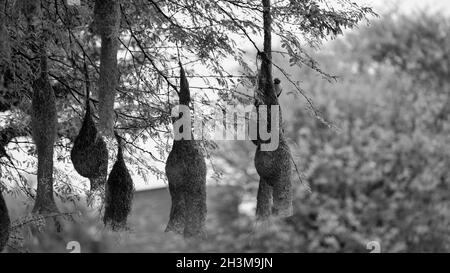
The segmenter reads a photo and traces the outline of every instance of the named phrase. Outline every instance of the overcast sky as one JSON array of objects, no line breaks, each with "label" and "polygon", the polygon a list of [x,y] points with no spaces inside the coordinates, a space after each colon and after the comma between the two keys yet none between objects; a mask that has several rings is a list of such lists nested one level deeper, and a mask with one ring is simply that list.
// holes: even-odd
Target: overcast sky
[{"label": "overcast sky", "polygon": [[450,14],[450,0],[355,0],[356,3],[361,4],[366,4],[373,7],[377,13],[381,13],[388,9],[396,6],[404,12],[408,12],[421,10],[425,8],[432,12],[439,11],[445,13]]}]

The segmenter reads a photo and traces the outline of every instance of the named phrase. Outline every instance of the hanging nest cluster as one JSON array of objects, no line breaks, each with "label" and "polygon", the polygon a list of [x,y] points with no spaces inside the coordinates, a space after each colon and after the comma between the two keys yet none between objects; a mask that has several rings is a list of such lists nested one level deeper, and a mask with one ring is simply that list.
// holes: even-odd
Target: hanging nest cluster
[{"label": "hanging nest cluster", "polygon": [[74,145],[71,151],[71,160],[76,171],[83,177],[89,178],[91,186],[91,191],[95,191],[105,185],[107,176],[108,158],[108,152],[106,144],[103,139],[98,133],[97,129],[91,115],[91,111],[89,101],[89,92],[87,89],[86,104],[86,111],[81,129],[74,142]]},{"label": "hanging nest cluster", "polygon": [[7,207],[1,191],[0,192],[0,252],[2,252],[7,243],[9,238],[10,224],[10,220]]},{"label": "hanging nest cluster", "polygon": [[103,220],[104,224],[110,226],[114,230],[126,229],[127,218],[131,210],[134,188],[132,179],[129,173],[124,160],[121,141],[121,137],[115,132],[115,134],[118,144],[118,152],[116,161],[110,173],[106,184],[105,201],[105,210]]},{"label": "hanging nest cluster", "polygon": [[[170,218],[166,228],[166,232],[173,232],[182,234],[186,237],[203,237],[205,234],[205,225],[207,212],[206,201],[206,164],[201,149],[196,141],[191,138],[191,140],[174,140],[172,149],[167,159],[165,169],[168,180],[172,204],[170,212]],[[190,99],[190,94],[188,82],[183,68],[180,62],[180,87],[179,96],[180,104],[185,105],[189,105]]]}]

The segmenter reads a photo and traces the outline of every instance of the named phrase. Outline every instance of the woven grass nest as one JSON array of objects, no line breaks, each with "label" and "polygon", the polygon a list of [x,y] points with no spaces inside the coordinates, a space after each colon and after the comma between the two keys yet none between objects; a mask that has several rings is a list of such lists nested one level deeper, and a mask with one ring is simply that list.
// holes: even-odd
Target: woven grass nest
[{"label": "woven grass nest", "polygon": [[86,111],[81,129],[77,137],[75,138],[74,145],[71,151],[71,160],[76,171],[82,176],[90,179],[91,183],[91,190],[95,190],[104,185],[106,181],[108,161],[108,152],[106,144],[102,138],[98,133],[97,129],[91,115],[91,112],[89,102],[89,95],[87,95]]},{"label": "woven grass nest", "polygon": [[118,31],[120,22],[120,6],[118,0],[96,0],[94,8],[94,20],[91,26],[94,32],[95,33],[101,35],[105,37],[115,37],[118,35]]},{"label": "woven grass nest", "polygon": [[[260,178],[259,187],[257,197],[256,215],[259,220],[263,220],[268,219],[271,215],[285,217],[292,216],[293,212],[292,196],[293,192],[291,177],[292,170],[290,149],[285,138],[282,126],[282,114],[280,108],[279,119],[279,144],[276,150],[272,151],[261,151],[261,143],[266,142],[260,140],[258,135],[258,139],[254,142],[257,146],[254,159],[255,167]],[[261,65],[261,70],[264,75],[260,75],[255,103],[256,106],[263,104],[268,106],[267,117],[264,117],[267,121],[268,130],[272,130],[271,125],[271,114],[270,105],[279,105],[272,78],[269,65],[271,62],[263,61]],[[259,116],[260,114],[258,110],[258,133],[259,131]]]},{"label": "woven grass nest", "polygon": [[[172,202],[169,221],[166,228],[166,232],[170,231],[184,235],[184,237],[204,237],[206,234],[205,229],[205,225],[207,213],[206,196],[206,163],[200,147],[195,140],[174,140],[172,148],[167,159],[165,169],[168,180],[170,193]],[[180,83],[179,102],[183,105],[189,105],[190,97],[189,85],[183,68],[180,62]]]},{"label": "woven grass nest", "polygon": [[133,182],[125,163],[123,156],[121,138],[115,131],[115,134],[119,147],[116,161],[110,173],[106,184],[105,201],[105,210],[103,220],[104,224],[111,227],[114,230],[126,229],[127,218],[131,211],[133,195],[134,195],[134,187]]},{"label": "woven grass nest", "polygon": [[293,191],[291,177],[292,170],[290,149],[281,133],[279,147],[274,151],[261,151],[260,147],[257,148],[255,155],[255,166],[260,178],[260,182],[257,200],[257,217],[260,219],[265,219],[271,215],[285,217],[290,217],[293,213],[293,204],[292,206]]},{"label": "woven grass nest", "polygon": [[9,238],[10,224],[10,220],[7,208],[5,201],[1,192],[0,193],[0,252],[3,251],[3,250],[6,245]]}]

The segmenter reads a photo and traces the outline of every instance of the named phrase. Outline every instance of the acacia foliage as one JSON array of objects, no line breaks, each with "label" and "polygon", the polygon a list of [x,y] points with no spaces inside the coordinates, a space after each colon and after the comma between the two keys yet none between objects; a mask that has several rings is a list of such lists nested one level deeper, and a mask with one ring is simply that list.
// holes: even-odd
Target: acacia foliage
[{"label": "acacia foliage", "polygon": [[[257,42],[262,30],[260,1],[165,1],[161,2],[142,0],[138,1],[122,1],[120,9],[121,17],[119,32],[119,53],[118,68],[120,76],[116,100],[117,128],[128,131],[124,140],[130,142],[126,149],[131,153],[143,155],[127,158],[141,176],[146,177],[151,173],[163,178],[163,173],[151,161],[163,162],[169,149],[166,139],[170,131],[170,109],[174,100],[177,77],[172,73],[177,66],[174,58],[177,54],[176,45],[178,45],[181,60],[186,67],[188,76],[203,80],[203,86],[191,86],[194,101],[206,106],[215,104],[209,96],[212,92],[219,95],[221,104],[235,97],[237,87],[248,87],[255,74],[255,67],[238,39],[253,48],[260,47]],[[48,71],[57,99],[56,103],[59,116],[58,143],[70,149],[65,139],[73,140],[80,126],[79,119],[83,106],[83,56],[86,55],[93,93],[94,113],[96,118],[98,100],[99,58],[98,38],[91,31],[94,7],[93,1],[81,1],[81,5],[68,5],[64,2],[44,0],[46,8],[43,23],[49,31],[48,51],[49,55]],[[333,9],[319,1],[277,1],[273,8],[274,25],[273,34],[280,38],[293,64],[303,64],[315,70],[320,71],[317,65],[303,49],[309,46],[318,46],[323,39],[331,38],[339,34],[343,28],[351,28],[373,12],[370,8],[357,6],[348,1],[338,1],[343,4]],[[13,1],[7,1],[5,25],[10,39],[11,56],[6,68],[13,83],[4,90],[9,95],[2,98],[22,102],[12,104],[14,115],[24,116],[23,129],[29,127],[26,117],[29,113],[29,102],[31,98],[31,79],[38,64],[31,53],[36,44],[33,35],[26,27],[26,19],[19,12]],[[243,77],[235,77],[223,68],[226,59],[235,60],[242,68]],[[156,154],[142,144],[149,140],[153,141],[158,151]],[[204,66],[206,72],[191,72],[194,65]],[[140,160],[144,157],[149,160]]]}]

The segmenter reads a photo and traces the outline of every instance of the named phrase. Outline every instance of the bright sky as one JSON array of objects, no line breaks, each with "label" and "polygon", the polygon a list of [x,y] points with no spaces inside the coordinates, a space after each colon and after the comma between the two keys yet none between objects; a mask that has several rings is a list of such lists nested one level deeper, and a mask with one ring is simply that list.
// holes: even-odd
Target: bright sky
[{"label": "bright sky", "polygon": [[373,7],[377,13],[381,13],[390,9],[390,8],[397,7],[404,12],[411,12],[418,11],[423,9],[427,9],[432,12],[439,11],[450,15],[450,0],[353,0],[358,4],[366,4]]}]

